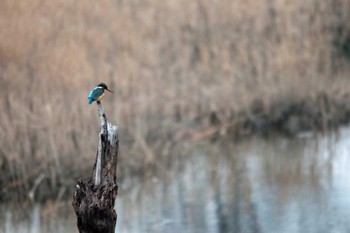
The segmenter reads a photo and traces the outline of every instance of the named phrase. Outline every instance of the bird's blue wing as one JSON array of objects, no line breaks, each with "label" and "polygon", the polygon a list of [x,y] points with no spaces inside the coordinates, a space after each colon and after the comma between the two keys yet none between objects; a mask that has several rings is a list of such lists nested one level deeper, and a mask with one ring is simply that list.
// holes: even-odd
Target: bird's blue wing
[{"label": "bird's blue wing", "polygon": [[98,97],[99,97],[104,93],[104,89],[99,87],[95,87],[90,93],[88,97],[88,101],[90,105],[93,101],[94,101],[98,99]]}]

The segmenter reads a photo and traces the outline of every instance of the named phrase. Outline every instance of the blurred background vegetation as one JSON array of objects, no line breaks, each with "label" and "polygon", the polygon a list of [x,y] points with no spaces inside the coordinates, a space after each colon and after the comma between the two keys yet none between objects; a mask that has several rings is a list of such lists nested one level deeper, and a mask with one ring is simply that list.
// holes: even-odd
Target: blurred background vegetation
[{"label": "blurred background vegetation", "polygon": [[350,91],[350,25],[350,2],[346,0],[303,1],[269,0],[252,1],[210,0],[185,1],[115,0],[87,1],[54,0],[50,1],[2,0],[0,6],[0,195],[1,200],[26,198],[41,189],[38,199],[70,194],[76,178],[89,175],[94,160],[99,127],[96,107],[87,105],[87,97],[92,86],[104,81],[115,93],[104,100],[108,120],[120,126],[121,152],[119,170],[120,177],[127,174],[143,174],[162,160],[171,157],[170,149],[177,143],[191,143],[191,140],[220,135],[237,136],[253,134],[255,129],[286,129],[291,132],[307,129],[323,129],[328,126],[347,122],[350,115],[350,104],[348,95]]}]

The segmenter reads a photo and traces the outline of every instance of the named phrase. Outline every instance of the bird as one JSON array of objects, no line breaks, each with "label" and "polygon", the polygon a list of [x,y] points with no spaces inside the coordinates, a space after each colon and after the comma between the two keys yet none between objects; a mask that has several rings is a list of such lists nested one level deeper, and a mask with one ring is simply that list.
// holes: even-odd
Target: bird
[{"label": "bird", "polygon": [[113,91],[109,90],[106,84],[104,83],[100,83],[91,90],[88,97],[88,103],[91,104],[95,101],[98,103],[103,99],[105,95],[105,91],[109,91],[109,92],[113,93]]}]

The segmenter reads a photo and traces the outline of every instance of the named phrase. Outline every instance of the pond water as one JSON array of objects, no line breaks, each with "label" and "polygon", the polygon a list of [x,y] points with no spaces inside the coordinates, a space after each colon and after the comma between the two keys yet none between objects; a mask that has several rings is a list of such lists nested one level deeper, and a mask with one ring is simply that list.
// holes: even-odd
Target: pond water
[{"label": "pond water", "polygon": [[[331,233],[350,232],[350,129],[342,129],[338,133],[325,136],[315,136],[305,133],[294,139],[276,137],[265,139],[255,138],[238,143],[222,141],[211,144],[197,143],[195,147],[185,149],[186,153],[174,151],[172,161],[158,176],[143,182],[131,179],[120,185],[116,206],[118,217],[116,232],[127,233],[149,232],[162,233],[182,232],[191,233],[222,233],[226,232],[241,233],[294,233],[298,232],[309,233]],[[69,203],[54,203],[49,206],[36,205],[24,208],[20,211],[8,205],[0,205],[0,232],[13,233],[38,233],[77,232],[75,215]]]}]

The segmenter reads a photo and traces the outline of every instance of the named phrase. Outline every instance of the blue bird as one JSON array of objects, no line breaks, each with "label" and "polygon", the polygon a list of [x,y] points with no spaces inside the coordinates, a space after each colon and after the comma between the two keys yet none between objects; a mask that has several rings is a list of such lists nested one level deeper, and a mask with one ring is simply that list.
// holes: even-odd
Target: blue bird
[{"label": "blue bird", "polygon": [[88,103],[91,104],[92,104],[93,101],[97,101],[98,103],[104,98],[105,94],[105,90],[109,91],[109,92],[113,93],[113,91],[109,90],[106,84],[102,83],[101,83],[92,89],[88,97]]}]

